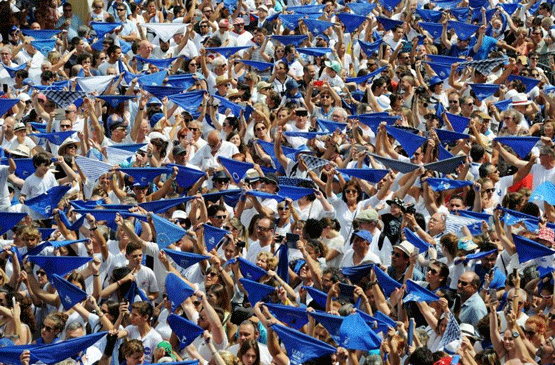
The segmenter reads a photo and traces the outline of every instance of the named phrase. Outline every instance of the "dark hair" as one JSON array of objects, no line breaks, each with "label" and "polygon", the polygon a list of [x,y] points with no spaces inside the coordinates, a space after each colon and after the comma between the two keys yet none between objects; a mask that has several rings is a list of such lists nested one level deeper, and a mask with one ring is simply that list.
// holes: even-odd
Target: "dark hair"
[{"label": "dark hair", "polygon": [[476,144],[472,146],[470,150],[470,156],[472,160],[472,161],[477,162],[481,160],[485,153],[486,152],[484,147],[480,145]]},{"label": "dark hair", "polygon": [[224,207],[221,205],[214,204],[207,208],[207,213],[208,217],[214,217],[218,211],[226,211],[225,207]]},{"label": "dark hair", "polygon": [[259,346],[257,340],[253,339],[249,339],[251,340],[245,340],[241,346],[240,347],[237,353],[237,356],[241,361],[241,357],[249,350],[253,348],[256,354],[256,359],[253,365],[259,365],[260,363],[260,351]]},{"label": "dark hair", "polygon": [[346,203],[347,201],[345,191],[350,187],[354,187],[357,191],[358,192],[357,197],[357,202],[361,201],[362,199],[362,190],[359,183],[357,181],[353,180],[349,180],[345,185],[342,191],[342,200]]},{"label": "dark hair", "polygon": [[122,49],[118,46],[116,45],[112,45],[108,47],[106,51],[107,55],[109,56],[113,54],[118,50],[116,49]]},{"label": "dark hair", "polygon": [[411,365],[433,365],[435,361],[434,355],[431,351],[431,350],[426,347],[418,347],[420,348],[416,348],[414,352],[408,357],[408,361],[407,363]]},{"label": "dark hair", "polygon": [[51,160],[49,156],[44,152],[41,152],[32,157],[34,158],[31,160],[33,161],[33,165],[36,169],[39,166],[43,164],[48,164],[48,166],[51,162]]},{"label": "dark hair", "polygon": [[83,62],[84,61],[88,59],[91,60],[91,64],[92,62],[92,58],[93,58],[91,54],[89,53],[83,53],[77,56],[77,64],[82,64]]},{"label": "dark hair", "polygon": [[[479,168],[479,177],[481,178],[485,178],[487,177],[489,173],[488,172],[490,166],[494,166],[493,164],[489,163],[483,163]],[[476,161],[475,159],[474,161]]]},{"label": "dark hair", "polygon": [[132,241],[128,243],[126,247],[126,255],[128,255],[132,253],[134,251],[139,250],[143,251],[143,249],[142,245],[138,242],[136,242]]},{"label": "dark hair", "polygon": [[527,202],[522,208],[520,211],[523,213],[536,217],[540,217],[541,213],[539,208],[536,204],[529,202]]},{"label": "dark hair", "polygon": [[141,316],[148,316],[149,320],[152,315],[153,311],[153,306],[147,301],[142,301],[138,302],[134,302],[132,306],[132,309],[136,309]]},{"label": "dark hair", "polygon": [[303,228],[303,236],[307,239],[318,239],[321,237],[323,230],[324,229],[322,224],[321,221],[315,219],[309,218],[306,222]]}]

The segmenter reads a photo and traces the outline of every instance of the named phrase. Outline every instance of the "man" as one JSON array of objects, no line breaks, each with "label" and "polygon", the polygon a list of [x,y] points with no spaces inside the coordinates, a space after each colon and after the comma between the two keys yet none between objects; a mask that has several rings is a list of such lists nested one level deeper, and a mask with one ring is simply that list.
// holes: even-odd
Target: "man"
[{"label": "man", "polygon": [[15,119],[12,117],[6,117],[2,126],[2,134],[0,139],[2,147],[5,147],[10,143],[16,138],[15,135],[14,131]]},{"label": "man", "polygon": [[[151,363],[153,360],[153,353],[159,343],[163,341],[162,337],[155,329],[150,326],[150,321],[152,316],[153,308],[149,302],[145,301],[139,301],[133,303],[131,312],[129,316],[130,325],[126,327],[118,332],[118,338],[124,338],[140,340],[142,341],[145,351],[145,359]],[[120,316],[123,314],[120,311]]]},{"label": "man", "polygon": [[148,296],[149,300],[155,300],[159,295],[159,290],[157,281],[154,272],[149,268],[143,265],[142,264],[144,248],[140,242],[134,241],[128,243],[125,249],[125,257],[128,261],[127,266],[131,271],[131,273],[118,281],[109,285],[103,289],[100,295],[103,299],[109,297],[124,284],[135,281],[138,289],[143,291]]},{"label": "man", "polygon": [[387,270],[387,274],[399,282],[404,282],[406,274],[410,272],[409,268],[412,264],[412,275],[407,278],[409,279],[419,281],[423,280],[423,274],[414,268],[414,263],[410,261],[411,256],[415,254],[415,248],[409,241],[403,241],[394,247],[391,256],[391,264]]},{"label": "man", "polygon": [[[256,324],[249,320],[245,320],[240,324],[239,329],[239,336],[238,343],[227,348],[226,350],[230,352],[236,356],[239,349],[245,341],[252,340],[256,340],[260,337],[260,333]],[[272,357],[269,352],[267,345],[262,343],[258,342],[258,344],[260,355],[260,365],[270,365],[272,362]]]},{"label": "man", "polygon": [[479,276],[475,273],[470,271],[464,273],[459,277],[457,287],[457,293],[460,295],[462,304],[458,319],[463,323],[468,323],[476,327],[478,322],[488,313],[485,303],[479,294],[480,280]]},{"label": "man", "polygon": [[272,247],[274,243],[274,232],[275,222],[271,219],[266,217],[262,217],[257,223],[255,228],[257,235],[258,240],[252,243],[249,248],[245,258],[249,261],[254,264],[256,263],[258,254],[261,252],[273,252]]},{"label": "man", "polygon": [[448,22],[444,22],[443,25],[441,37],[441,41],[444,46],[448,51],[448,55],[454,57],[466,56],[469,54],[470,50],[469,46],[470,42],[470,37],[464,40],[457,38],[458,40],[456,44],[452,44],[448,39],[447,35],[448,29],[447,31]]},{"label": "man", "polygon": [[212,170],[216,167],[220,165],[216,158],[222,156],[231,159],[233,155],[239,153],[237,148],[233,143],[222,140],[218,131],[212,131],[208,136],[206,145],[200,148],[191,160],[191,164],[200,168],[204,171]]},{"label": "man", "polygon": [[[51,160],[49,155],[43,152],[33,155],[33,164],[35,168],[35,172],[33,174],[26,178],[22,188],[19,200],[21,204],[24,204],[26,199],[30,199],[47,192],[52,187],[58,186],[58,182],[55,178],[53,173],[49,171]],[[25,207],[26,211],[30,214],[33,219],[43,219],[40,215],[28,207]]]},{"label": "man", "polygon": [[228,214],[224,206],[218,205],[211,205],[207,210],[207,215],[211,225],[217,228],[221,229],[227,220],[228,216]]},{"label": "man", "polygon": [[[199,312],[198,316],[197,325],[207,331],[212,335],[212,342],[216,349],[216,350],[221,351],[228,347],[228,340],[222,325],[222,322],[224,318],[224,311],[220,308],[215,309],[209,302],[206,295],[203,291],[197,290],[194,294],[195,297],[200,298],[201,305],[203,309]],[[213,358],[210,350],[202,336],[198,336],[193,343],[197,349],[202,358],[209,361]],[[184,349],[183,352],[187,352]]]},{"label": "man", "polygon": [[[152,54],[153,48],[152,44],[147,40],[142,40],[139,44],[138,50],[137,51],[139,56],[144,59],[148,59],[150,58]],[[148,68],[148,63],[138,60],[137,61],[136,70],[137,72],[141,72],[146,69]]]},{"label": "man", "polygon": [[62,8],[63,14],[58,20],[57,29],[62,30],[66,30],[68,31],[67,35],[68,39],[72,39],[78,36],[78,29],[82,24],[82,23],[78,15],[72,13],[72,5],[68,2],[64,3]]},{"label": "man", "polygon": [[12,62],[12,50],[11,46],[5,46],[0,48],[0,59],[2,63],[2,69],[0,72],[0,83],[4,84],[8,84],[10,86],[14,85],[14,80],[9,74],[7,70],[5,70],[3,66],[5,66],[13,68],[18,66],[16,63]]},{"label": "man", "polygon": [[370,244],[373,238],[371,232],[364,230],[356,230],[351,237],[352,248],[348,249],[339,265],[340,268],[356,266],[372,263],[380,263],[380,259],[377,255],[370,251]]},{"label": "man", "polygon": [[109,46],[106,52],[108,57],[108,59],[101,64],[98,68],[98,71],[103,75],[107,75],[107,69],[110,67],[114,67],[117,69],[119,69],[118,61],[120,60],[122,53],[120,46],[112,45],[110,46]]},{"label": "man", "polygon": [[392,29],[391,33],[387,33],[383,38],[383,41],[388,44],[391,48],[392,50],[396,50],[399,45],[403,42],[404,38],[404,32],[403,25],[397,25]]},{"label": "man", "polygon": [[378,227],[379,215],[376,210],[372,208],[368,208],[359,212],[356,216],[354,222],[354,226],[356,229],[368,231],[372,236],[372,240],[370,244],[370,251],[374,254],[379,257],[380,261],[379,262],[387,266],[390,264],[392,247],[389,245],[382,245],[381,249],[378,244],[378,243],[381,232]]},{"label": "man", "polygon": [[233,20],[233,29],[230,33],[231,37],[235,39],[236,46],[244,46],[254,37],[251,33],[245,30],[245,22],[243,18],[238,17]]},{"label": "man", "polygon": [[540,164],[536,163],[538,156],[532,156],[529,161],[521,160],[509,153],[503,152],[505,150],[500,148],[501,156],[507,160],[507,162],[519,168],[520,173],[525,176],[529,173],[533,174],[532,190],[536,189],[538,186],[547,181],[555,181],[555,150],[553,141],[541,141],[545,143],[540,150],[539,156]]},{"label": "man", "polygon": [[299,60],[298,54],[294,45],[290,44],[285,47],[285,56],[283,61],[287,63],[289,70],[288,75],[296,80],[301,80],[303,75],[303,67]]},{"label": "man", "polygon": [[[75,321],[70,323],[66,325],[65,332],[65,341],[78,338],[85,336],[86,334],[85,328],[84,328],[82,323]],[[91,365],[93,364],[102,357],[102,353],[97,346],[90,346],[85,350],[85,354],[80,353],[80,364],[85,365]]]},{"label": "man", "polygon": [[122,39],[127,42],[132,42],[140,39],[139,31],[135,23],[128,19],[127,14],[127,10],[125,2],[122,2],[114,4],[114,8],[116,12],[116,18],[123,26],[116,28],[114,32],[116,36]]}]

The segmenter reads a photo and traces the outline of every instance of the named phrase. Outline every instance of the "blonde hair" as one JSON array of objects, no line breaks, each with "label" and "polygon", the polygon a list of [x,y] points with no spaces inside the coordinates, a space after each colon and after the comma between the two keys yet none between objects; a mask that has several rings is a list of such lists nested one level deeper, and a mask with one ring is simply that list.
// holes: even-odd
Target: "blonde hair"
[{"label": "blonde hair", "polygon": [[264,252],[260,252],[257,256],[257,259],[262,258],[260,257],[266,258],[267,266],[267,270],[275,270],[278,264],[278,258],[268,252],[262,251]]}]

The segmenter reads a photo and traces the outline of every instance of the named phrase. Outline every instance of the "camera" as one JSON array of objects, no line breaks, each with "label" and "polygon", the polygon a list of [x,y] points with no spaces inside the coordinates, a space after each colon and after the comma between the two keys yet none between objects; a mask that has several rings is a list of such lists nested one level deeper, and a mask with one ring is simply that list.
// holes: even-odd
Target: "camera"
[{"label": "camera", "polygon": [[403,208],[402,206],[401,209],[404,214],[414,214],[416,213],[416,209],[415,208],[412,204],[408,206]]},{"label": "camera", "polygon": [[239,249],[245,248],[245,245],[246,247],[245,241],[239,240],[241,241],[237,241],[236,246],[237,248],[241,248]]}]

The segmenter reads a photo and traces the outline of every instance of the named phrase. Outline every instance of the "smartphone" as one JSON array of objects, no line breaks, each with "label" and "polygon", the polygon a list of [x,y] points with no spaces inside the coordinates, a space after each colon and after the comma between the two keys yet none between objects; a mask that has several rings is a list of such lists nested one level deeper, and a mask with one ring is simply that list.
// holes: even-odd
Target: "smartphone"
[{"label": "smartphone", "polygon": [[186,135],[186,139],[189,141],[192,140],[193,136],[193,135],[192,131],[188,131]]},{"label": "smartphone", "polygon": [[8,85],[6,84],[2,84],[3,90],[3,91],[5,94],[8,93]]},{"label": "smartphone", "polygon": [[451,361],[450,365],[458,365],[460,360],[460,356],[458,355],[454,355],[451,360]]},{"label": "smartphone", "polygon": [[496,301],[497,303],[497,290],[494,288],[490,288],[489,290],[488,288],[488,293],[491,301],[491,298],[493,298],[495,303]]},{"label": "smartphone", "polygon": [[286,241],[287,247],[290,248],[296,249],[297,245],[296,247],[297,242],[300,238],[301,237],[297,234],[290,233],[286,233],[285,239]]},{"label": "smartphone", "polygon": [[516,279],[516,277],[518,274],[518,268],[513,268],[513,275]]}]

